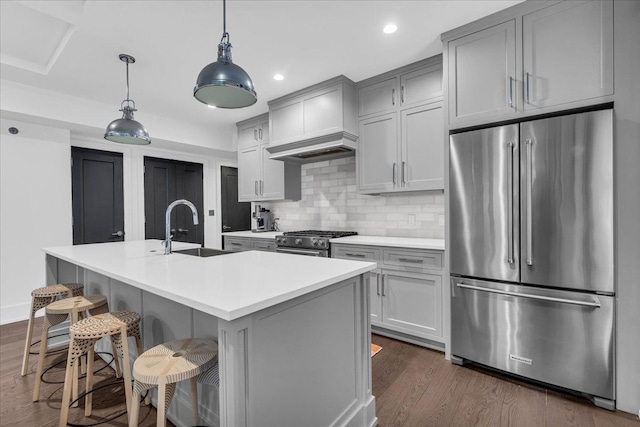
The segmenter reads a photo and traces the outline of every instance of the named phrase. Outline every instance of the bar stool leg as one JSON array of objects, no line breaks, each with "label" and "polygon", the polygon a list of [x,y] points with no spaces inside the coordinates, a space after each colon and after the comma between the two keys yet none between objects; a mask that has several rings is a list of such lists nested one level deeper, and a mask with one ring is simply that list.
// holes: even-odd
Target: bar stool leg
[{"label": "bar stool leg", "polygon": [[85,416],[87,417],[91,416],[92,410],[92,398],[93,394],[89,392],[93,389],[93,378],[94,356],[94,348],[92,345],[88,350],[86,357],[87,357],[86,371],[86,385],[85,390],[87,393],[85,396]]},{"label": "bar stool leg", "polygon": [[29,362],[30,349],[33,332],[34,314],[34,298],[32,298],[29,321],[28,322],[28,327],[23,358],[23,360],[21,372],[21,376],[26,376]]},{"label": "bar stool leg", "polygon": [[126,324],[123,323],[120,327],[120,338],[119,342],[123,356],[123,364],[122,368],[124,379],[124,385],[126,404],[127,410],[127,414],[129,414],[131,410],[133,402],[132,401],[132,387],[131,372],[130,359],[128,347],[127,328]]},{"label": "bar stool leg", "polygon": [[120,378],[122,377],[122,373],[119,360],[119,357],[116,346],[112,338],[110,337],[111,344],[113,357],[114,359],[114,366],[116,378]]},{"label": "bar stool leg", "polygon": [[[136,342],[137,352],[138,356],[142,355],[143,351],[143,348],[141,339],[139,329],[136,331],[134,331],[134,335]],[[144,401],[145,405],[149,405],[151,403],[150,398],[150,394],[147,394]],[[132,402],[134,402],[133,399]]]},{"label": "bar stool leg", "polygon": [[138,427],[140,402],[140,397],[142,393],[154,387],[154,386],[135,380],[132,389],[132,404],[131,411],[129,417],[129,427]]},{"label": "bar stool leg", "polygon": [[198,415],[198,402],[197,381],[197,377],[190,378],[191,388],[191,398],[192,402],[191,403],[193,420],[194,426],[199,424]]},{"label": "bar stool leg", "polygon": [[168,384],[158,384],[158,391],[157,418],[157,427],[166,427],[166,413],[175,392],[176,385],[177,384],[173,383]]},{"label": "bar stool leg", "polygon": [[39,352],[37,369],[36,370],[36,375],[33,394],[32,401],[35,402],[39,400],[40,391],[41,385],[41,375],[43,370],[44,364],[44,360],[47,348],[48,340],[48,336],[49,324],[47,315],[45,313],[45,316],[42,333]]},{"label": "bar stool leg", "polygon": [[[73,380],[72,397],[74,402],[73,407],[77,407],[79,404],[78,400],[79,392],[79,364],[85,365],[82,362],[83,358],[81,354],[79,357],[79,363],[74,363],[73,368]],[[72,325],[78,322],[78,313],[75,309],[71,313],[71,325]]]},{"label": "bar stool leg", "polygon": [[73,349],[73,343],[70,343],[69,348],[65,373],[65,380],[64,384],[62,401],[61,406],[61,412],[59,424],[59,427],[66,427],[68,419],[69,413],[69,407],[71,395],[72,384],[74,372],[77,372],[72,365],[77,366],[77,361],[74,360]]}]

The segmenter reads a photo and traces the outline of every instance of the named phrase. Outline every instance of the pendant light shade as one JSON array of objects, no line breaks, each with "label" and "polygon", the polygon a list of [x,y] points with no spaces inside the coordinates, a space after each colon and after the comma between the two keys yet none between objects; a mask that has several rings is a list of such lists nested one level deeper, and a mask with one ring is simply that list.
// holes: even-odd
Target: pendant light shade
[{"label": "pendant light shade", "polygon": [[194,97],[199,101],[208,105],[220,108],[242,108],[255,104],[257,100],[257,95],[250,77],[244,69],[232,62],[230,37],[226,30],[226,0],[223,0],[223,35],[218,47],[217,61],[208,65],[199,73],[194,91]]},{"label": "pendant light shade", "polygon": [[127,92],[127,98],[121,104],[120,111],[124,112],[122,118],[114,120],[108,125],[104,135],[105,139],[115,142],[127,144],[142,145],[146,145],[151,143],[151,139],[147,131],[142,124],[135,120],[133,114],[136,110],[134,101],[129,98],[129,77],[128,68],[129,64],[135,62],[135,58],[126,54],[120,54],[119,57],[121,61],[125,62],[126,66]]}]

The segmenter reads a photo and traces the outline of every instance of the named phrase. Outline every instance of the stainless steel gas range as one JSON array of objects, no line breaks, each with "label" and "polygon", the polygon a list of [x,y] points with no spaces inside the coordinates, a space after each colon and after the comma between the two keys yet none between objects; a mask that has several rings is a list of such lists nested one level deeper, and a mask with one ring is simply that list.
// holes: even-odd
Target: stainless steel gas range
[{"label": "stainless steel gas range", "polygon": [[330,240],[336,238],[357,235],[357,232],[341,231],[333,231],[303,230],[305,231],[284,232],[282,235],[276,236],[277,252],[284,253],[321,257],[330,257]]}]

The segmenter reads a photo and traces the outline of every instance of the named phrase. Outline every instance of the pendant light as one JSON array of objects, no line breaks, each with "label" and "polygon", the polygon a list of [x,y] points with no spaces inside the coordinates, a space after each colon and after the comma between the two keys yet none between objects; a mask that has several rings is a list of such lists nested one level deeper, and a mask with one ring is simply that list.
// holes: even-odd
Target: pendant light
[{"label": "pendant light", "polygon": [[239,66],[232,62],[230,37],[226,30],[226,0],[223,0],[223,32],[221,40],[218,46],[218,54],[217,61],[204,67],[198,76],[196,85],[194,89],[194,97],[200,102],[220,108],[242,108],[255,104],[257,100],[257,94],[250,76]]},{"label": "pendant light", "polygon": [[118,58],[126,64],[126,78],[127,88],[126,99],[121,104],[121,109],[118,111],[123,111],[123,117],[112,121],[107,127],[104,138],[111,141],[125,144],[144,145],[150,144],[151,140],[148,132],[141,123],[133,119],[133,114],[136,110],[134,101],[129,98],[129,64],[135,62],[135,58],[130,55],[124,54],[120,54]]}]

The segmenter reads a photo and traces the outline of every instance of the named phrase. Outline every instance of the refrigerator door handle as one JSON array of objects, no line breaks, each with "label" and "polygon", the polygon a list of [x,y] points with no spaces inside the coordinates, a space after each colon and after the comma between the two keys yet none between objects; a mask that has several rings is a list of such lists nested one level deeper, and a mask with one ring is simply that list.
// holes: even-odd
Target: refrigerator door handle
[{"label": "refrigerator door handle", "polygon": [[594,296],[594,301],[581,301],[570,299],[551,297],[540,295],[535,295],[489,288],[472,285],[468,285],[460,282],[455,286],[462,288],[486,292],[490,293],[494,293],[517,297],[527,298],[531,299],[570,304],[591,307],[600,308],[601,304],[598,298]]},{"label": "refrigerator door handle", "polygon": [[508,142],[507,147],[508,159],[507,164],[508,204],[508,225],[507,223],[508,231],[508,256],[507,261],[510,265],[514,263],[514,243],[513,238],[514,216],[513,186],[514,182],[513,172],[514,152],[514,142]]},{"label": "refrigerator door handle", "polygon": [[533,265],[532,252],[532,181],[532,146],[533,142],[530,138],[525,141],[526,147],[526,178],[525,176],[526,184],[526,206],[525,210],[526,226],[526,263],[529,267]]}]

